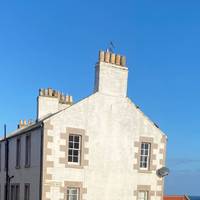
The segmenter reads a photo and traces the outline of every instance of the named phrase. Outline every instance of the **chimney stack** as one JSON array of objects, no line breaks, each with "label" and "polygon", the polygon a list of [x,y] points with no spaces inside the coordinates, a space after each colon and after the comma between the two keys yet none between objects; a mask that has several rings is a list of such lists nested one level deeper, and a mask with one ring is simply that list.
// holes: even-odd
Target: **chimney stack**
[{"label": "chimney stack", "polygon": [[40,119],[44,117],[49,114],[52,114],[68,107],[72,105],[73,104],[73,100],[72,96],[67,95],[63,95],[65,94],[55,90],[52,89],[52,88],[49,88],[45,89],[40,89],[39,92],[38,100],[37,113],[37,119]]},{"label": "chimney stack", "polygon": [[128,73],[128,69],[126,65],[126,57],[118,54],[114,54],[114,53],[107,50],[106,52],[102,51],[99,52],[99,57],[98,61],[96,65],[95,80],[95,92],[99,92],[105,94],[114,96],[125,97],[127,96],[127,89]]},{"label": "chimney stack", "polygon": [[32,124],[33,122],[33,121],[29,119],[28,121],[24,120],[21,119],[19,122],[18,126],[17,124],[18,129],[20,129]]}]

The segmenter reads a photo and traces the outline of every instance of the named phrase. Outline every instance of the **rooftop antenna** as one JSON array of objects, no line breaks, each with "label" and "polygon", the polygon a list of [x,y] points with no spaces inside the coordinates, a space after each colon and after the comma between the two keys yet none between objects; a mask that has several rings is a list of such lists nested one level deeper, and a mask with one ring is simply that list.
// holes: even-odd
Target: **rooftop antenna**
[{"label": "rooftop antenna", "polygon": [[108,46],[107,51],[113,53],[115,48],[115,47],[112,41],[111,40]]}]

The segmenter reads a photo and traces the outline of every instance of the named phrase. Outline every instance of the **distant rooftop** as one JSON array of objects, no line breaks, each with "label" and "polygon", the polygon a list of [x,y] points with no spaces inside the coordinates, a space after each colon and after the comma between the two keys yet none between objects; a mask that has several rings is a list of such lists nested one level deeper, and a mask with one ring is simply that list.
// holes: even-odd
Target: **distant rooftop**
[{"label": "distant rooftop", "polygon": [[183,196],[179,195],[166,195],[165,197],[164,195],[164,200],[200,200],[200,196],[193,196],[181,195]]}]

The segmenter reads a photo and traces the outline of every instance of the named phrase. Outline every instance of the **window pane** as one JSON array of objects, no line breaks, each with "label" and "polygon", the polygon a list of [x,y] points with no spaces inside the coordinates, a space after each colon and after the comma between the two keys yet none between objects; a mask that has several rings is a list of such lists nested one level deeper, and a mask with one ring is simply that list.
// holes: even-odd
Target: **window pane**
[{"label": "window pane", "polygon": [[74,141],[79,143],[79,137],[81,136],[75,136],[75,140]]},{"label": "window pane", "polygon": [[73,157],[73,162],[78,162],[78,157],[73,156],[75,157]]},{"label": "window pane", "polygon": [[20,189],[19,185],[16,185],[16,196],[15,200],[20,200]]},{"label": "window pane", "polygon": [[77,150],[73,150],[73,154],[74,156],[78,156],[79,151]]},{"label": "window pane", "polygon": [[13,184],[11,187],[11,200],[15,200],[15,188]]},{"label": "window pane", "polygon": [[73,148],[73,142],[69,142],[69,148]]},{"label": "window pane", "polygon": [[79,149],[79,143],[74,143],[74,148]]},{"label": "window pane", "polygon": [[73,141],[73,136],[69,136],[69,141]]},{"label": "window pane", "polygon": [[30,185],[29,184],[25,184],[24,198],[24,200],[29,200],[30,198]]},{"label": "window pane", "polygon": [[72,151],[74,151],[70,149],[69,151],[68,149],[68,155],[71,156],[72,156]]},{"label": "window pane", "polygon": [[72,156],[68,156],[68,162],[72,162]]}]

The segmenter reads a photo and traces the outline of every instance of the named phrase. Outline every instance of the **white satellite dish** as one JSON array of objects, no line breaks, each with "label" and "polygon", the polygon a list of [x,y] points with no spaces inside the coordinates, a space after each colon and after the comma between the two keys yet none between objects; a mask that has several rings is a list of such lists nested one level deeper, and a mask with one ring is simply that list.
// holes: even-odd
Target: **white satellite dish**
[{"label": "white satellite dish", "polygon": [[165,177],[165,176],[169,175],[170,171],[169,168],[165,167],[163,167],[157,170],[157,175],[161,178]]}]

